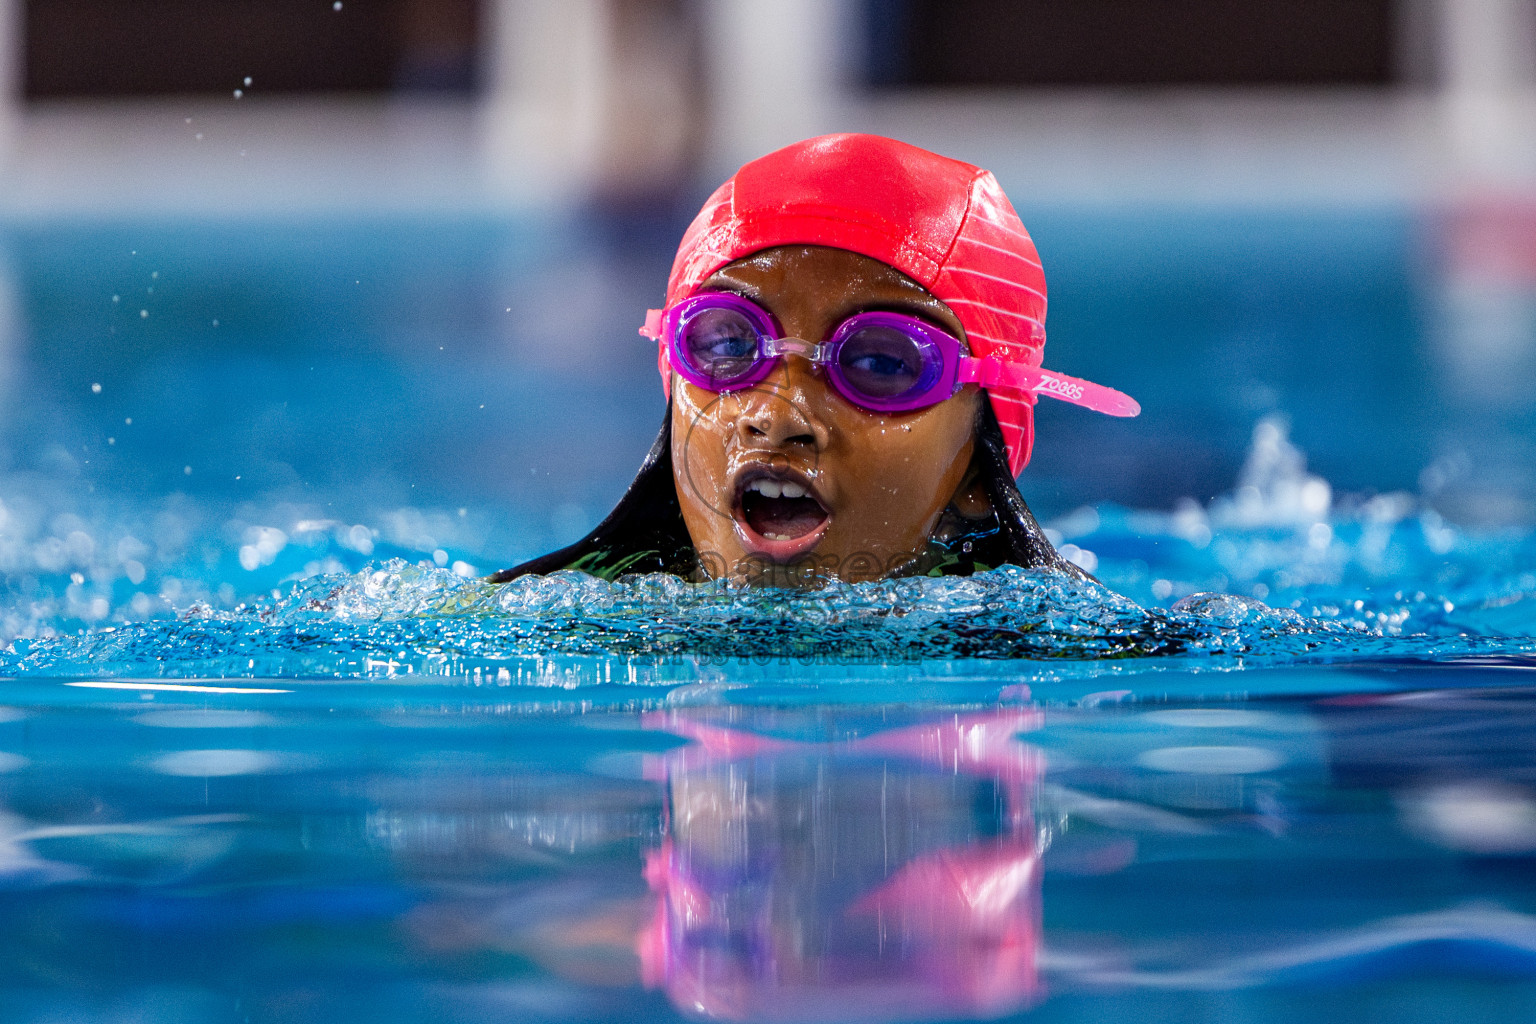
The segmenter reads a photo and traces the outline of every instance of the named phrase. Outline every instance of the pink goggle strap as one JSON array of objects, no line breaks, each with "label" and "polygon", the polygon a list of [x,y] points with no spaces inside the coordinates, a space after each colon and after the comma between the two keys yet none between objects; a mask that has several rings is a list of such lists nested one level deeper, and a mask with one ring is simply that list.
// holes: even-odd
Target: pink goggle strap
[{"label": "pink goggle strap", "polygon": [[645,320],[639,331],[639,335],[658,341],[662,339],[662,319],[664,311],[659,309],[648,309]]},{"label": "pink goggle strap", "polygon": [[977,383],[986,389],[1005,388],[1037,395],[1044,395],[1113,416],[1134,417],[1141,411],[1139,403],[1120,391],[1077,378],[1036,367],[986,357],[981,359],[967,358],[962,361],[959,378],[961,383]]}]

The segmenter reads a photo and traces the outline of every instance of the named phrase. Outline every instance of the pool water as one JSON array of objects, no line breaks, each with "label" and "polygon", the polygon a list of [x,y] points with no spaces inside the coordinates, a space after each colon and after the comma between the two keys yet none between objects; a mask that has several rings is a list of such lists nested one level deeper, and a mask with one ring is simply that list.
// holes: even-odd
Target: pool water
[{"label": "pool water", "polygon": [[[1528,1020],[1536,1010],[1536,689],[1536,547],[1530,475],[1536,397],[1494,392],[1448,353],[1471,285],[1435,265],[1432,228],[1407,213],[1025,211],[1053,271],[1052,364],[1136,393],[1149,412],[1131,425],[1049,409],[1023,489],[1063,551],[1099,582],[1006,568],[968,579],[914,579],[785,594],[634,576],[611,584],[568,573],[492,587],[480,575],[581,535],[621,492],[662,414],[635,317],[658,292],[675,223],[608,214],[564,222],[11,225],[8,235],[0,456],[0,1017],[8,1021],[299,1022],[651,1019],[802,1020]],[[1481,307],[1535,338],[1518,300]]]}]

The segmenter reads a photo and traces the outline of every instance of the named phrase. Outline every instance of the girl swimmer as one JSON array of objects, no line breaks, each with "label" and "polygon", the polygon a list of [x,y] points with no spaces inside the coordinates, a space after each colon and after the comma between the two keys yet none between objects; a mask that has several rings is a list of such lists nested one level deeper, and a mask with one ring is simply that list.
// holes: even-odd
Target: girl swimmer
[{"label": "girl swimmer", "polygon": [[1006,563],[1082,574],[1052,549],[1014,483],[1031,454],[1034,401],[1042,394],[1113,415],[1135,416],[1139,405],[1121,392],[1042,369],[1046,284],[1033,242],[990,172],[889,139],[855,133],[806,139],[746,165],[712,195],[683,236],[670,276],[665,309],[651,312],[641,333],[654,339],[669,413],[637,477],[614,511],[582,541],[492,576],[493,582],[573,568],[606,578],[642,571],[780,585],[912,575],[967,574]]}]

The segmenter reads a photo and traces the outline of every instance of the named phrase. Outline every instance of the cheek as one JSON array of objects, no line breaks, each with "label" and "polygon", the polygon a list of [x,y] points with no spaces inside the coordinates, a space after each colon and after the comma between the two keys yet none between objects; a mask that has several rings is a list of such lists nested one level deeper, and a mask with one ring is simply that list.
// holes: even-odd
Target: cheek
[{"label": "cheek", "polygon": [[674,375],[672,381],[671,399],[674,436],[680,431],[685,432],[696,423],[706,419],[706,408],[717,396],[704,392]]},{"label": "cheek", "polygon": [[[719,435],[716,404],[718,396],[705,393],[681,380],[675,378],[672,394],[672,430],[674,458],[690,456],[717,446],[710,442]],[[702,402],[701,395],[708,400]]]},{"label": "cheek", "polygon": [[973,432],[973,414],[965,406],[955,409],[940,406],[909,417],[887,419],[872,430],[866,431],[860,442],[851,447],[850,455],[864,470],[863,475],[887,494],[903,501],[926,505],[935,500],[947,501],[968,466]]},{"label": "cheek", "polygon": [[[679,498],[686,506],[697,506],[696,512],[717,506],[727,478],[726,443],[729,426],[719,415],[719,396],[701,390],[681,381],[674,381],[672,423],[672,453],[675,481]],[[707,398],[707,403],[700,403],[700,394]]]},{"label": "cheek", "polygon": [[732,426],[725,413],[722,395],[706,391],[677,378],[674,382],[672,402],[672,422],[674,438],[687,438],[692,436],[704,439],[723,439]]}]

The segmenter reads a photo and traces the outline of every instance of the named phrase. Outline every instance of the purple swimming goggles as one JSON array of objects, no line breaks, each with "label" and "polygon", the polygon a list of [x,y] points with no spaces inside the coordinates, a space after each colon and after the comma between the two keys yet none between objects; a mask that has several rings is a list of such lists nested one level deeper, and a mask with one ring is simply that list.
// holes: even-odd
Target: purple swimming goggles
[{"label": "purple swimming goggles", "polygon": [[1048,396],[1115,416],[1136,416],[1141,408],[1132,398],[1111,388],[1025,364],[966,355],[959,340],[925,320],[896,312],[872,311],[856,313],[841,322],[827,341],[817,344],[800,339],[782,337],[772,316],[756,303],[730,292],[697,293],[664,310],[650,310],[641,334],[665,343],[670,364],[687,382],[714,393],[748,389],[766,378],[778,359],[794,353],[818,365],[835,391],[852,404],[877,413],[911,412],[949,399],[965,384]]}]

